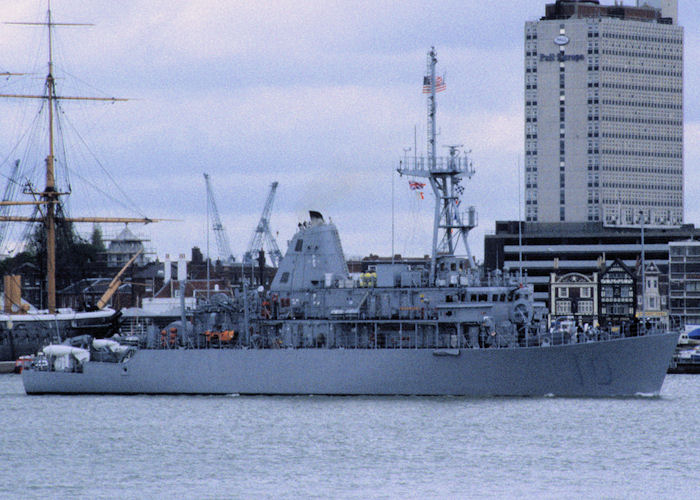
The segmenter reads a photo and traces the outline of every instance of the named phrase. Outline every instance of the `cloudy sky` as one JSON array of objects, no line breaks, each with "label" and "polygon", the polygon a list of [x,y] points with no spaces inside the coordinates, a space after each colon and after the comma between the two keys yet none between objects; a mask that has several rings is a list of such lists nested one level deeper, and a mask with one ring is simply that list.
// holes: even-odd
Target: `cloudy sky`
[{"label": "cloudy sky", "polygon": [[[518,168],[523,152],[523,23],[543,15],[545,1],[315,1],[53,0],[52,6],[55,22],[92,23],[91,27],[58,27],[54,36],[58,94],[129,98],[128,102],[64,102],[60,116],[66,155],[58,170],[71,187],[70,215],[139,216],[179,220],[131,228],[149,239],[157,255],[189,253],[193,245],[206,250],[206,194],[202,172],[210,173],[218,207],[235,256],[245,252],[273,180],[280,182],[270,222],[283,253],[298,222],[305,219],[308,209],[319,210],[338,225],[347,256],[392,253],[392,198],[395,225],[393,251],[416,256],[430,252],[432,217],[432,195],[421,201],[394,172],[402,155],[413,154],[416,135],[418,154],[425,154],[426,106],[420,87],[430,46],[438,51],[438,72],[446,75],[447,91],[438,95],[438,145],[464,144],[471,153],[477,173],[466,185],[463,203],[478,206],[479,226],[469,237],[473,254],[483,259],[483,234],[493,232],[495,220],[518,219]],[[679,0],[679,17],[685,29],[685,121],[686,221],[700,225],[700,206],[694,201],[700,189],[700,105],[698,101],[700,42],[700,1]],[[45,142],[45,132],[37,124],[37,102],[4,99],[0,101],[0,185],[4,186],[16,159],[22,160],[23,175],[42,187],[41,169],[46,150],[27,145]],[[0,93],[40,93],[46,70],[46,32],[42,27],[0,24],[0,72],[26,73],[0,80]],[[0,4],[0,21],[46,21],[46,0],[3,0]],[[218,254],[213,235],[209,243],[212,257]],[[119,228],[102,226],[106,234]]]}]

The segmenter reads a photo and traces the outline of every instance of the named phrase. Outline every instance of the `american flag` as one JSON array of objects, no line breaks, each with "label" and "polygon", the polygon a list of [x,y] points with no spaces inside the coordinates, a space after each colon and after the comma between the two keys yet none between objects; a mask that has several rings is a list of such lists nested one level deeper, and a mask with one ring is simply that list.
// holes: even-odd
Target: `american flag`
[{"label": "american flag", "polygon": [[[446,85],[443,77],[437,75],[436,80],[435,89],[436,93],[446,90]],[[431,93],[431,80],[430,76],[425,76],[423,82],[423,93]]]},{"label": "american flag", "polygon": [[407,181],[409,182],[409,186],[411,190],[420,190],[424,188],[425,187],[425,183],[421,183],[416,181]]}]

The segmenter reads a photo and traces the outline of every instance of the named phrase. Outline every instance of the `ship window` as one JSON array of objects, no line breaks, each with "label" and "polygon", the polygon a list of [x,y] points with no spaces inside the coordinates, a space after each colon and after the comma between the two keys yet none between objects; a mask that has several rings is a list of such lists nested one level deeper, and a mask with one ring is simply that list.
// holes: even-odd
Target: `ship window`
[{"label": "ship window", "polygon": [[303,240],[299,239],[296,244],[295,247],[295,251],[297,252],[301,252],[303,248]]},{"label": "ship window", "polygon": [[289,279],[289,272],[283,272],[280,279],[280,283],[287,283]]}]

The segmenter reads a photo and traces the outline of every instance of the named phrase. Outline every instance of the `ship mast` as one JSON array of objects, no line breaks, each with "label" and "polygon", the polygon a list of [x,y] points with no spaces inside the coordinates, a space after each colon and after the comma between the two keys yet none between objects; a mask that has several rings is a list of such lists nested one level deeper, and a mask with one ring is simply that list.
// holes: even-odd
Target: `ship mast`
[{"label": "ship mast", "polygon": [[414,156],[406,158],[401,162],[397,171],[402,175],[425,178],[429,180],[435,199],[430,276],[430,285],[435,285],[437,255],[454,257],[459,239],[463,241],[469,264],[473,265],[471,254],[467,240],[468,232],[476,226],[476,213],[474,207],[470,207],[465,211],[461,210],[460,198],[463,188],[459,185],[463,177],[471,178],[474,173],[472,163],[466,152],[460,152],[461,145],[450,145],[448,157],[438,157],[436,151],[436,93],[444,88],[444,82],[436,77],[437,56],[434,47],[428,52],[426,76],[424,78],[424,92],[428,93],[427,106],[428,128],[428,158]]},{"label": "ship mast", "polygon": [[[23,205],[27,204],[46,205],[45,215],[39,218],[15,216],[0,216],[0,221],[31,222],[43,222],[46,230],[47,305],[50,313],[56,313],[56,207],[59,202],[59,197],[70,193],[62,193],[57,191],[55,181],[54,130],[54,107],[59,100],[74,100],[107,101],[111,102],[124,101],[128,99],[72,96],[59,96],[56,92],[54,74],[52,29],[57,26],[92,26],[92,24],[80,23],[57,23],[52,20],[50,0],[48,0],[47,22],[8,22],[4,24],[39,26],[44,26],[48,28],[48,73],[45,80],[45,93],[41,95],[11,94],[0,94],[0,97],[35,99],[42,99],[47,101],[48,107],[48,155],[45,160],[46,168],[46,181],[44,191],[37,193],[29,193],[40,196],[40,201],[28,202],[3,202],[2,205]],[[156,219],[138,218],[81,217],[62,219],[68,222],[108,222],[123,223],[136,222],[143,223],[156,222]]]},{"label": "ship mast", "polygon": [[55,94],[55,81],[53,75],[53,54],[51,9],[49,4],[47,23],[49,56],[48,65],[48,73],[46,79],[46,94],[48,102],[49,130],[49,154],[46,160],[46,185],[42,197],[47,203],[46,209],[47,267],[47,299],[49,312],[54,313],[56,309],[55,256],[55,205],[58,201],[59,195],[55,188],[54,149],[53,98]]}]

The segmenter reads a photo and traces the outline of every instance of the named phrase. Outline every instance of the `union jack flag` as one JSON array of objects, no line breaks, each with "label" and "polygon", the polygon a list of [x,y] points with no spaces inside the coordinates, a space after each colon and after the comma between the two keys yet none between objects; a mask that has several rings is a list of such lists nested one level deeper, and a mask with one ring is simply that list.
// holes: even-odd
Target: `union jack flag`
[{"label": "union jack flag", "polygon": [[407,181],[409,182],[409,186],[411,190],[420,190],[424,188],[425,187],[425,183],[421,183],[416,181]]}]

